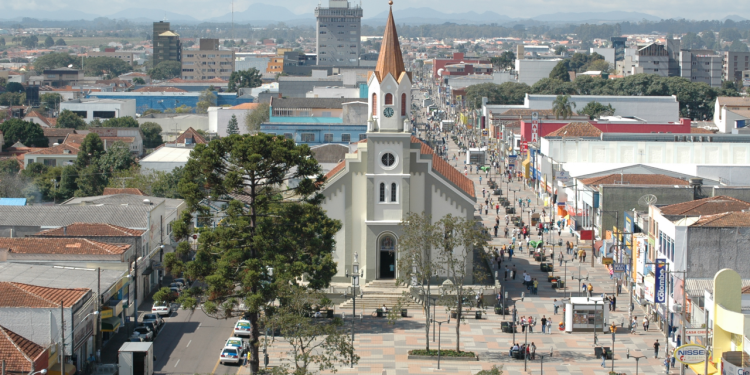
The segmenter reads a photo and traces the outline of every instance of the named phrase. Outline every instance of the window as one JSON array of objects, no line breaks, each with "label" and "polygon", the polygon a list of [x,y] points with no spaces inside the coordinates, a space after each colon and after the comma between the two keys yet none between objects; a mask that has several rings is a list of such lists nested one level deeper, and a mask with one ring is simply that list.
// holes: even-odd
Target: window
[{"label": "window", "polygon": [[192,61],[185,61],[184,60],[183,65],[194,65],[194,62]]},{"label": "window", "polygon": [[183,72],[192,72],[195,70],[193,69],[182,69]]},{"label": "window", "polygon": [[341,137],[341,141],[344,142],[350,142],[351,138],[350,134],[342,134]]},{"label": "window", "polygon": [[320,34],[327,34],[327,32],[325,31],[320,31]]},{"label": "window", "polygon": [[53,167],[56,166],[56,159],[43,159],[43,163],[45,166],[49,166]]},{"label": "window", "polygon": [[315,142],[315,137],[314,133],[302,133],[301,136],[301,142]]},{"label": "window", "polygon": [[351,33],[350,34],[356,35],[357,31],[353,30],[349,32]]},{"label": "window", "polygon": [[371,103],[372,107],[372,116],[377,116],[377,94],[373,92],[372,97]]},{"label": "window", "polygon": [[361,141],[367,139],[367,134],[365,133],[363,133],[359,135],[359,141]]},{"label": "window", "polygon": [[381,202],[385,202],[385,183],[380,183],[380,187],[379,200]]},{"label": "window", "polygon": [[209,53],[208,58],[215,58],[216,55],[214,54],[210,54]]},{"label": "window", "polygon": [[385,105],[393,105],[393,95],[389,93],[388,92],[385,96]]},{"label": "window", "polygon": [[381,160],[382,164],[386,167],[392,167],[396,161],[395,156],[391,153],[384,153],[381,158]]},{"label": "window", "polygon": [[284,133],[284,137],[288,139],[292,139],[293,138],[293,134],[291,133]]},{"label": "window", "polygon": [[401,98],[401,116],[406,116],[406,106],[407,108],[406,94],[404,93],[402,93]]},{"label": "window", "polygon": [[333,142],[333,134],[331,133],[325,133],[324,136],[324,141],[325,143],[329,143]]},{"label": "window", "polygon": [[188,58],[192,58],[195,56],[192,54],[187,54],[186,57]]},{"label": "window", "polygon": [[390,201],[393,202],[397,202],[397,187],[396,183],[392,183],[391,186],[391,191],[390,193],[391,197]]}]

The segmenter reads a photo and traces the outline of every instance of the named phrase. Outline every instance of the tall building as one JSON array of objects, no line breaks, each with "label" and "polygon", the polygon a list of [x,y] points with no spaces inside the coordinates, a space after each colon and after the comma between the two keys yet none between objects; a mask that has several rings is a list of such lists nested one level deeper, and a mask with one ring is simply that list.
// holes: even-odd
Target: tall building
[{"label": "tall building", "polygon": [[713,87],[721,87],[722,79],[722,56],[717,54],[713,51],[707,50],[681,50],[679,53],[679,66],[680,76],[688,79],[692,82],[698,82],[705,83]]},{"label": "tall building", "polygon": [[723,79],[727,81],[737,81],[742,80],[742,70],[750,70],[750,52],[733,52],[725,51],[723,54]]},{"label": "tall building", "polygon": [[626,44],[628,37],[611,37],[612,48],[615,50],[614,59],[616,61],[622,61],[625,56],[625,52]]},{"label": "tall building", "polygon": [[182,79],[191,80],[208,80],[218,78],[224,80],[229,80],[230,75],[235,69],[235,54],[234,50],[220,50],[220,46],[219,39],[199,39],[199,51],[189,50],[182,52]]},{"label": "tall building", "polygon": [[363,11],[359,6],[352,6],[347,0],[329,0],[329,8],[317,7],[315,13],[317,20],[317,43],[318,65],[337,66],[358,66],[360,50],[361,22]]},{"label": "tall building", "polygon": [[178,34],[171,30],[169,22],[160,21],[153,24],[153,65],[155,66],[164,61],[181,61],[181,43]]}]

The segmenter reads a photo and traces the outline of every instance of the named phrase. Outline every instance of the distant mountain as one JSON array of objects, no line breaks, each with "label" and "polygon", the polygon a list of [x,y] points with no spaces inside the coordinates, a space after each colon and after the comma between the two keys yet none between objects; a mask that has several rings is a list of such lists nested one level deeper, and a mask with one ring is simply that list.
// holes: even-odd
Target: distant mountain
[{"label": "distant mountain", "polygon": [[[430,8],[423,7],[419,8],[414,8],[398,9],[394,11],[394,18],[398,24],[430,24],[450,22],[460,24],[479,24],[502,23],[512,21],[512,18],[491,11],[487,12],[479,13],[473,11],[462,13],[446,13]],[[363,23],[373,25],[384,25],[387,19],[388,12],[384,11],[371,17],[364,18]]]},{"label": "distant mountain", "polygon": [[[315,18],[313,14],[303,14],[299,15],[294,13],[282,6],[258,3],[252,5],[244,11],[234,13],[234,23],[247,23],[263,25],[272,23],[283,22],[292,24],[307,23],[315,23]],[[231,12],[221,16],[203,20],[200,22],[213,22],[220,23],[233,21]]]},{"label": "distant mountain", "polygon": [[21,19],[26,17],[41,20],[69,21],[80,20],[92,20],[102,16],[82,12],[78,9],[66,8],[55,10],[18,10],[8,9],[5,7],[1,13],[0,11],[0,19],[9,20]]},{"label": "distant mountain", "polygon": [[129,8],[107,16],[108,18],[117,19],[126,19],[135,22],[153,22],[160,21],[165,19],[169,22],[198,22],[198,20],[191,16],[152,8]]},{"label": "distant mountain", "polygon": [[731,20],[737,22],[745,21],[749,19],[742,17],[738,15],[728,15],[722,19],[722,21]]},{"label": "distant mountain", "polygon": [[644,13],[636,12],[630,12],[612,11],[610,12],[573,12],[546,14],[533,17],[530,19],[537,21],[557,23],[590,23],[613,22],[620,22],[624,21],[637,22],[645,19],[649,21],[659,21],[661,18]]}]

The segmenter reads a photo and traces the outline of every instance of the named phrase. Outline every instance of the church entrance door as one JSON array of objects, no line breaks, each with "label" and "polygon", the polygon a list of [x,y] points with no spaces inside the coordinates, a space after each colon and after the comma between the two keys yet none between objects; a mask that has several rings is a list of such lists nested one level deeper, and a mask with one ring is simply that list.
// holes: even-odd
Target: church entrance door
[{"label": "church entrance door", "polygon": [[380,279],[395,279],[395,253],[390,251],[380,251]]}]

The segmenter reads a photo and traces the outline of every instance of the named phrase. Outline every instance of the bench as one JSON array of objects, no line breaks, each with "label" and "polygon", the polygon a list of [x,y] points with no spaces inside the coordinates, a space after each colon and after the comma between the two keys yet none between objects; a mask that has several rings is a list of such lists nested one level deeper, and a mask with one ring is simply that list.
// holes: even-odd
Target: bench
[{"label": "bench", "polygon": [[[473,317],[478,320],[482,318],[482,314],[484,314],[484,311],[480,310],[474,310],[468,309],[470,310],[463,310],[462,313],[462,317],[464,318]],[[451,312],[451,316],[452,320],[457,318],[457,313],[454,309]]]}]

